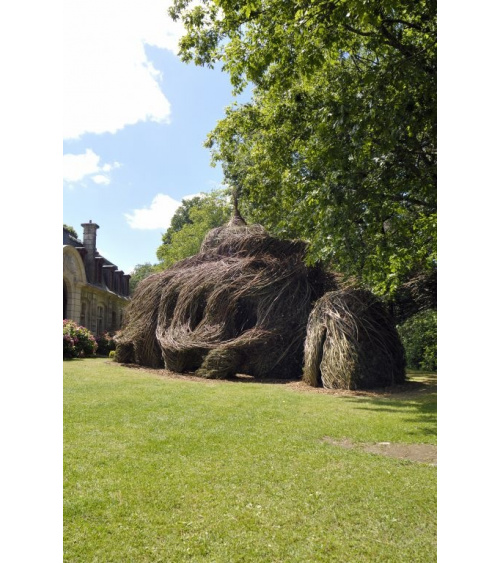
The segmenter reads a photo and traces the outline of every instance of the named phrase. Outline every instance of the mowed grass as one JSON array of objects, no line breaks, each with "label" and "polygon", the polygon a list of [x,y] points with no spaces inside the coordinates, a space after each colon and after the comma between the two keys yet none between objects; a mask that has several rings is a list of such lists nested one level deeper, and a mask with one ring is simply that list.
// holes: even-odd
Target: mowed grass
[{"label": "mowed grass", "polygon": [[304,392],[280,384],[237,383],[168,379],[153,373],[127,368],[103,359],[65,361],[64,559],[71,562],[326,562],[427,562],[436,560],[436,467],[335,446],[322,438],[349,439],[356,442],[436,443],[436,396],[431,393],[414,394],[409,398],[350,397]]}]

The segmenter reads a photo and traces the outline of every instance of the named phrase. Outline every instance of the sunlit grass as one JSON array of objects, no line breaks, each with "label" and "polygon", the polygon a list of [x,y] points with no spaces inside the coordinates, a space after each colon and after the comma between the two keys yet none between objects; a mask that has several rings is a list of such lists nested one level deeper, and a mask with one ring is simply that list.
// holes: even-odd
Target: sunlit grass
[{"label": "sunlit grass", "polygon": [[175,562],[179,561],[244,562],[369,562],[434,561],[436,556],[436,467],[380,456],[354,449],[346,450],[323,441],[325,435],[335,440],[345,438],[358,442],[436,443],[435,395],[426,392],[406,398],[341,397],[332,395],[299,392],[282,385],[174,380],[120,366],[103,359],[65,361],[65,560],[73,562]]}]

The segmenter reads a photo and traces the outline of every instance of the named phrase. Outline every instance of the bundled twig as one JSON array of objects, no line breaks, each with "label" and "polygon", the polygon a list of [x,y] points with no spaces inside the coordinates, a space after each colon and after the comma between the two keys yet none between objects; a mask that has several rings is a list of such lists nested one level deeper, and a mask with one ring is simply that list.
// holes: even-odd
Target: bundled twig
[{"label": "bundled twig", "polygon": [[309,318],[305,351],[304,381],[313,386],[322,386],[329,388],[351,389],[388,386],[404,382],[405,376],[405,365],[403,348],[393,322],[381,302],[371,293],[365,290],[351,288],[328,293],[318,300]]}]

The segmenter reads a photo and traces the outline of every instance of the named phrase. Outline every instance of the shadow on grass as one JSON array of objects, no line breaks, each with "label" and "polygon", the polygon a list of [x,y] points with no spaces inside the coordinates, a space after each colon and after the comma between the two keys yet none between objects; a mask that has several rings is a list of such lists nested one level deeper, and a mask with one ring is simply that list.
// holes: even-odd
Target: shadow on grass
[{"label": "shadow on grass", "polygon": [[429,425],[430,427],[423,428],[419,427],[418,434],[423,433],[432,436],[437,436],[437,413],[436,402],[431,400],[411,400],[399,401],[391,399],[377,399],[347,397],[346,400],[356,402],[355,408],[362,410],[368,410],[379,413],[382,412],[393,413],[397,412],[409,415],[404,420],[412,423]]},{"label": "shadow on grass", "polygon": [[418,424],[423,424],[431,426],[430,428],[420,428],[419,433],[437,436],[437,378],[436,374],[427,373],[411,372],[407,383],[388,389],[373,392],[369,396],[361,395],[345,397],[345,400],[355,403],[355,408],[379,412],[398,413],[408,414],[407,421]]},{"label": "shadow on grass", "polygon": [[96,356],[80,357],[63,357],[63,361],[71,361],[75,362],[90,361],[101,359],[106,359],[109,357],[100,355],[94,355]]},{"label": "shadow on grass", "polygon": [[198,377],[193,373],[175,373],[168,370],[150,368],[134,364],[122,364],[111,361],[109,362],[131,369],[152,373],[170,379],[208,383],[241,384],[266,384],[287,386],[293,390],[308,393],[317,393],[334,396],[340,396],[345,400],[353,403],[354,408],[376,412],[399,413],[408,414],[407,421],[421,425],[425,424],[428,428],[419,428],[418,433],[433,436],[437,436],[437,375],[433,373],[412,371],[408,370],[407,381],[403,384],[395,386],[369,390],[358,390],[354,391],[319,388],[314,388],[306,384],[300,378],[288,379],[265,379],[243,374],[228,379],[209,379]]},{"label": "shadow on grass", "polygon": [[396,386],[372,389],[349,390],[337,389],[328,389],[321,387],[312,387],[304,383],[301,377],[281,378],[264,378],[240,373],[231,377],[209,379],[197,376],[195,372],[188,372],[178,373],[162,368],[154,368],[131,363],[120,363],[110,359],[111,363],[133,370],[149,372],[172,379],[199,381],[208,381],[228,383],[278,384],[299,387],[312,392],[319,392],[327,394],[360,397],[364,396],[385,398],[389,397],[408,398],[416,397],[420,394],[428,394],[436,390],[437,378],[435,373],[408,371],[407,380],[404,384]]},{"label": "shadow on grass", "polygon": [[298,377],[292,378],[259,378],[255,376],[244,374],[238,374],[234,376],[230,376],[223,378],[208,378],[197,376],[195,372],[186,372],[178,373],[162,368],[153,368],[131,363],[120,363],[114,362],[118,365],[126,368],[134,370],[144,371],[167,377],[171,379],[187,380],[205,382],[217,382],[231,384],[247,383],[260,384],[284,384],[298,383],[302,380]]}]

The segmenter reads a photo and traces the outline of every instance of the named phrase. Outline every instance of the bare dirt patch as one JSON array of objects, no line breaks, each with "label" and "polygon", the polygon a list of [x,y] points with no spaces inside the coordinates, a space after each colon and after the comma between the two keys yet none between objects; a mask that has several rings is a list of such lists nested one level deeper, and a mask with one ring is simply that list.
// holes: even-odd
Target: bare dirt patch
[{"label": "bare dirt patch", "polygon": [[323,441],[335,446],[341,447],[347,449],[356,449],[364,451],[368,453],[412,461],[437,466],[437,446],[430,444],[405,444],[385,442],[371,443],[355,443],[346,438],[342,440],[335,440],[327,436],[322,439]]}]

